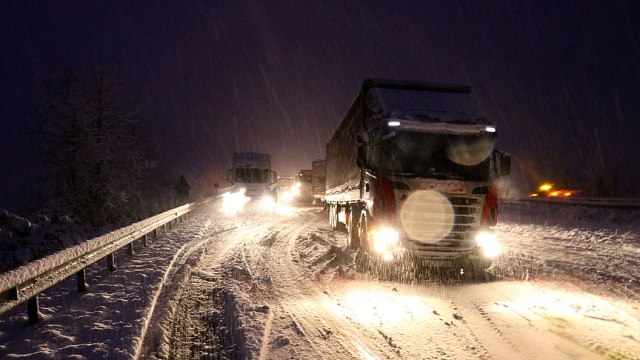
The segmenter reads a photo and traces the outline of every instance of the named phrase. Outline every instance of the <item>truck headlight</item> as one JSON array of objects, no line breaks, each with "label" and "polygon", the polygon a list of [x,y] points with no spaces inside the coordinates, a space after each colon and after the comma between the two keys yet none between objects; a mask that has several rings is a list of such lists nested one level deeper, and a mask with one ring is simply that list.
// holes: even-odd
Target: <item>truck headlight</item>
[{"label": "truck headlight", "polygon": [[266,195],[264,196],[263,196],[260,202],[260,205],[262,209],[270,211],[274,209],[275,205],[275,201],[274,201],[273,197]]},{"label": "truck headlight", "polygon": [[480,231],[475,237],[478,247],[481,248],[483,255],[490,258],[495,258],[500,252],[500,245],[498,242],[496,234],[492,232],[488,231]]},{"label": "truck headlight", "polygon": [[395,247],[399,239],[399,235],[397,231],[391,228],[383,227],[383,228],[372,230],[370,233],[371,238],[371,242],[375,251],[381,254],[383,254],[388,251]]},{"label": "truck headlight", "polygon": [[226,193],[222,195],[222,206],[221,211],[230,216],[233,216],[242,211],[244,206],[250,199],[249,197],[245,196],[246,189],[242,187],[239,191],[230,193]]}]

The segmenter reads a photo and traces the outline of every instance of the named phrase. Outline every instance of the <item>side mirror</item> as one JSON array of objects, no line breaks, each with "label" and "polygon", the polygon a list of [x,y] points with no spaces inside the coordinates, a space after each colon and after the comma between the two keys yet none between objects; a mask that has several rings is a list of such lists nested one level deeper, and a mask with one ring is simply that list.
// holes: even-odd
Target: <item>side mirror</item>
[{"label": "side mirror", "polygon": [[275,184],[277,181],[277,172],[270,170],[270,184]]},{"label": "side mirror", "polygon": [[500,162],[500,175],[503,176],[509,175],[511,171],[511,155],[505,153],[501,153]]}]

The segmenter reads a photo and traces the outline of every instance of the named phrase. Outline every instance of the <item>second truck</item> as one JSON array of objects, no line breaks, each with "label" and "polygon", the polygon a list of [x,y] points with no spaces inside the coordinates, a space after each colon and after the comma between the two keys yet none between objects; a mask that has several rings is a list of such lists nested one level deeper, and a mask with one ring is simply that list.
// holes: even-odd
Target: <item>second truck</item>
[{"label": "second truck", "polygon": [[326,146],[326,200],[331,228],[348,232],[347,242],[350,247],[385,261],[391,261],[410,256],[430,266],[450,266],[487,268],[500,249],[491,227],[497,222],[497,195],[494,180],[510,172],[510,156],[495,149],[496,127],[475,112],[471,96],[471,90],[469,86],[386,80],[365,80],[357,96]]},{"label": "second truck", "polygon": [[246,204],[250,202],[259,202],[262,208],[268,210],[273,210],[276,203],[276,186],[277,176],[276,172],[271,169],[271,158],[269,153],[247,152],[237,152],[233,154],[232,163],[232,167],[227,174],[227,181],[232,184],[230,188],[223,190],[222,211],[230,215],[234,215],[242,211]]}]

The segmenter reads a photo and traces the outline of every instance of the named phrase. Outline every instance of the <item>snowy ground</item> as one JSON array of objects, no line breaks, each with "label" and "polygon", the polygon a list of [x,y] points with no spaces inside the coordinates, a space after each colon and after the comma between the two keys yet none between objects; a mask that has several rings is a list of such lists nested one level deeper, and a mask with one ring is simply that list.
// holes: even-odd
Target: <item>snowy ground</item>
[{"label": "snowy ground", "polygon": [[341,247],[346,235],[329,231],[324,212],[315,208],[294,209],[274,215],[246,214],[235,219],[224,218],[212,205],[187,221],[129,259],[122,252],[120,268],[113,274],[103,270],[103,263],[94,265],[88,275],[93,285],[85,295],[74,293],[74,278],[47,292],[40,303],[49,318],[35,326],[26,326],[22,307],[0,319],[0,358],[211,358],[301,359],[332,358],[476,359],[481,358],[561,359],[586,358],[640,359],[640,239],[637,213],[626,210],[600,210],[532,204],[503,204],[498,234],[505,251],[483,279],[456,277],[405,276],[403,281],[372,276],[353,264],[353,254]]}]

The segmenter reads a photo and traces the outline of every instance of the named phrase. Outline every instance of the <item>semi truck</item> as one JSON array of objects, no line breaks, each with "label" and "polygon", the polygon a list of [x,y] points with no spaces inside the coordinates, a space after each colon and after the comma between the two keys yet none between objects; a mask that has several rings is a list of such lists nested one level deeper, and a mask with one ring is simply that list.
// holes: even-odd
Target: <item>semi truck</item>
[{"label": "semi truck", "polygon": [[237,152],[233,154],[232,163],[232,167],[227,174],[227,181],[232,184],[231,188],[226,192],[233,193],[241,193],[250,200],[265,199],[270,199],[275,202],[275,198],[276,194],[275,187],[277,176],[276,172],[271,169],[271,158],[269,153],[247,152]]},{"label": "semi truck", "polygon": [[499,251],[499,243],[491,228],[497,221],[497,192],[493,181],[510,172],[510,155],[496,149],[497,127],[474,110],[470,86],[461,85],[390,80],[366,79],[356,97],[326,146],[326,190],[325,197],[331,229],[347,231],[346,241],[347,245],[383,262],[411,257],[429,266],[440,267],[451,266],[488,268]]},{"label": "semi truck", "polygon": [[326,182],[326,159],[320,159],[312,162],[312,183],[313,205],[323,205],[325,200]]},{"label": "semi truck", "polygon": [[313,202],[312,183],[312,169],[301,169],[298,173],[296,177],[295,187],[297,188],[297,195],[295,199],[298,204],[305,205],[309,205]]}]

